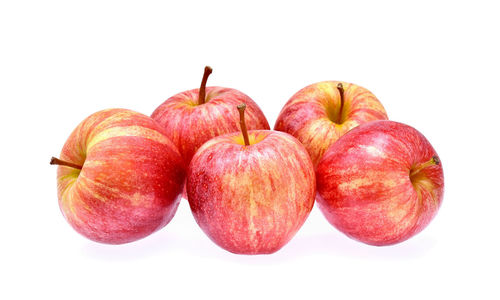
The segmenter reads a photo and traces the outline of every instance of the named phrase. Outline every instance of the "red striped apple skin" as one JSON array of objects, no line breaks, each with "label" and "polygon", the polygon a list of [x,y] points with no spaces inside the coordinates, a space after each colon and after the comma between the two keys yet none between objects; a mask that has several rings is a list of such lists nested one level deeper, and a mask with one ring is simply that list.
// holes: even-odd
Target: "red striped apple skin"
[{"label": "red striped apple skin", "polygon": [[81,170],[59,165],[57,174],[59,206],[65,218],[77,232],[94,241],[111,244],[120,244],[134,241],[144,237],[163,227],[172,219],[179,203],[181,190],[185,175],[184,165],[181,156],[173,143],[169,140],[161,127],[149,117],[133,111],[122,109],[109,109],[92,114],[77,126],[63,147],[60,159],[83,166]]},{"label": "red striped apple skin", "polygon": [[404,124],[390,121],[377,121],[359,126],[342,137],[328,149],[316,170],[318,194],[317,202],[320,209],[331,224],[350,237],[365,243],[379,246],[395,244],[408,239],[423,230],[435,216],[442,202],[444,189],[443,170],[438,155],[426,138],[414,128]]},{"label": "red striped apple skin", "polygon": [[292,136],[279,132],[257,130],[249,132],[250,145],[245,147],[241,133],[233,133],[217,137],[204,144],[194,156],[188,169],[187,191],[189,203],[193,214],[199,226],[217,245],[231,252],[239,254],[270,254],[282,248],[295,234],[305,221],[313,206],[315,194],[315,177],[313,165],[304,147]]},{"label": "red striped apple skin", "polygon": [[206,103],[199,105],[198,101],[199,89],[195,89],[179,93],[168,99],[155,110],[151,117],[163,127],[169,138],[178,148],[187,166],[193,155],[202,144],[214,137],[224,134],[239,131],[239,122],[238,111],[234,109],[238,104],[245,103],[247,108],[245,112],[246,116],[246,123],[249,130],[266,129],[270,129],[269,125],[263,113],[256,103],[247,95],[237,90],[228,88],[218,87],[206,87]]},{"label": "red striped apple skin", "polygon": [[[344,134],[358,125],[377,120],[387,120],[387,115],[385,109],[376,97],[369,91],[362,87],[349,83],[337,81],[324,81],[307,86],[295,94],[285,105],[278,116],[274,129],[289,133],[299,140],[306,148],[312,159],[314,165],[316,166],[326,150]],[[340,82],[344,89],[344,105],[340,113],[341,99],[337,86]]]}]

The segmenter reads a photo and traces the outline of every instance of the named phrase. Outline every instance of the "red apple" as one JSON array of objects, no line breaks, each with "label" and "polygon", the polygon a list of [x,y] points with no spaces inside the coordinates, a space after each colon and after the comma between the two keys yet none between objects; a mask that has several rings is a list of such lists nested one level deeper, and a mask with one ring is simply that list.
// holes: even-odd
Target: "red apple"
[{"label": "red apple", "polygon": [[185,174],[183,161],[176,147],[167,137],[162,127],[149,117],[129,110],[121,109],[109,109],[92,114],[77,126],[68,139],[63,148],[59,159],[53,158],[51,164],[59,164],[57,175],[59,206],[65,218],[77,232],[90,239],[101,243],[118,244],[130,242],[142,238],[163,227],[172,219],[179,203],[181,190]]},{"label": "red apple", "polygon": [[269,125],[263,113],[255,102],[249,97],[243,93],[234,89],[219,87],[205,87],[208,77],[213,70],[207,66],[205,70],[200,89],[195,89],[179,93],[168,99],[155,110],[151,117],[159,123],[165,130],[169,138],[178,148],[187,166],[195,152],[203,143],[216,136],[232,132],[238,131],[238,113],[234,108],[239,104],[244,102],[247,106],[247,124],[250,129],[270,129]]},{"label": "red apple", "polygon": [[[305,221],[313,206],[315,194],[315,177],[313,165],[305,149],[298,140],[285,133],[266,130],[252,130],[247,132],[242,119],[242,132],[235,132],[214,138],[205,143],[194,156],[188,169],[187,182],[188,199],[193,214],[201,229],[219,246],[231,252],[241,254],[260,254],[273,253],[285,245],[295,234]],[[238,106],[243,120],[244,105]]]},{"label": "red apple", "polygon": [[294,136],[304,145],[311,157],[315,167],[326,150],[344,134],[358,125],[376,120],[387,120],[387,115],[383,106],[371,92],[362,87],[349,83],[334,81],[324,81],[307,86],[292,96],[281,111],[277,119],[274,129],[288,133]]},{"label": "red apple", "polygon": [[331,224],[350,237],[365,243],[378,246],[399,243],[415,235],[425,228],[436,214],[442,202],[444,187],[443,170],[438,155],[426,138],[411,126],[391,121],[377,121],[359,126],[342,137],[328,149],[316,169],[318,194],[317,201],[322,212]]}]

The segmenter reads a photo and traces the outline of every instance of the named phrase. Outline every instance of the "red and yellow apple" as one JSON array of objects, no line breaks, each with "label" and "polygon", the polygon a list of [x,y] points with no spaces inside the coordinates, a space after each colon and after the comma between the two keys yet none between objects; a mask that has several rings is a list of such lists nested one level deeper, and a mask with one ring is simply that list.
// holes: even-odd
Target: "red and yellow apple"
[{"label": "red and yellow apple", "polygon": [[285,133],[266,130],[251,130],[247,132],[243,116],[244,105],[240,107],[242,132],[236,132],[216,137],[205,143],[195,154],[188,168],[187,183],[188,200],[195,219],[203,231],[219,246],[231,252],[241,254],[266,254],[275,252],[284,246],[295,234],[305,221],[313,206],[315,194],[315,179],[314,168],[307,152],[297,139]]},{"label": "red and yellow apple", "polygon": [[235,89],[220,87],[206,87],[206,82],[213,69],[207,66],[205,70],[200,88],[182,92],[173,96],[160,105],[153,113],[151,117],[164,128],[169,138],[177,147],[187,166],[198,148],[208,140],[219,135],[238,131],[238,113],[234,108],[241,103],[245,103],[247,107],[246,116],[246,121],[249,129],[271,129],[262,111],[250,97]]},{"label": "red and yellow apple", "polygon": [[350,83],[335,81],[324,81],[307,86],[295,94],[285,105],[278,116],[274,129],[280,131],[287,132],[296,138],[304,145],[311,157],[314,165],[316,166],[326,150],[344,134],[358,125],[377,120],[387,120],[387,115],[383,106],[371,92],[364,88]]},{"label": "red and yellow apple", "polygon": [[162,127],[149,117],[129,110],[121,109],[109,109],[92,114],[77,126],[68,139],[63,148],[59,159],[53,157],[51,164],[59,165],[57,175],[59,206],[65,218],[77,232],[90,239],[101,243],[118,244],[131,242],[144,237],[165,226],[172,218],[176,212],[185,175],[184,165],[180,154],[173,143],[168,138]]},{"label": "red and yellow apple", "polygon": [[423,230],[435,216],[442,202],[444,187],[443,169],[436,151],[422,134],[410,126],[390,121],[375,121],[358,127],[343,136],[329,148],[318,165],[316,170],[318,195],[317,200],[320,209],[331,224],[349,237],[368,244],[381,246],[402,242]]}]

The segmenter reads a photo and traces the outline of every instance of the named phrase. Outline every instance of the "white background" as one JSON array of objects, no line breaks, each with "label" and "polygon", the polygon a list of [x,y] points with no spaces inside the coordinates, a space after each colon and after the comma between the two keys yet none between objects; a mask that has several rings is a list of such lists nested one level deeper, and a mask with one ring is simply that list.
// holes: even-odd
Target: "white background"
[{"label": "white background", "polygon": [[[499,10],[493,1],[416,1],[413,5],[403,1],[249,1],[241,4],[234,1],[183,1],[173,5],[165,1],[2,1],[0,5],[1,194],[0,299],[150,299],[209,298],[251,299],[320,298],[345,299],[418,299],[449,298],[499,299],[499,223],[500,200],[498,191],[499,87],[500,81]],[[300,88],[321,80],[342,80],[359,84],[371,90],[385,106],[391,119],[413,125],[430,140],[442,159],[445,172],[445,198],[439,214],[425,231],[404,243],[388,247],[371,247],[349,239],[329,225],[316,207],[296,237],[279,252],[266,256],[238,256],[220,249],[205,236],[193,220],[186,201],[182,202],[175,218],[164,229],[140,241],[120,246],[99,245],[80,236],[66,223],[58,208],[56,193],[56,168],[48,164],[50,156],[58,154],[73,128],[89,114],[105,108],[122,107],[149,114],[168,97],[187,89],[198,87],[205,64],[215,68],[208,84],[241,89],[260,105],[272,126],[283,104]]]}]

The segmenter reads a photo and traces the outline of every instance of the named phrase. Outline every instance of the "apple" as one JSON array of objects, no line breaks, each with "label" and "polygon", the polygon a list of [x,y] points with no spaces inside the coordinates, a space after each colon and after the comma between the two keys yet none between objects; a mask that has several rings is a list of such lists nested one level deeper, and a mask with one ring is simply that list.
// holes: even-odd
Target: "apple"
[{"label": "apple", "polygon": [[247,132],[244,117],[245,104],[238,106],[240,113],[240,122],[243,132],[235,132],[213,138],[200,147],[192,159],[187,172],[187,186],[188,200],[194,217],[198,224],[211,240],[224,249],[237,254],[268,254],[279,250],[292,238],[302,225],[313,207],[315,194],[315,179],[314,168],[307,152],[297,139],[285,133],[266,130],[251,130]]},{"label": "apple", "polygon": [[316,170],[318,195],[317,202],[320,209],[331,224],[346,235],[367,244],[380,246],[398,243],[408,239],[423,230],[435,216],[442,202],[444,189],[443,169],[438,155],[426,138],[415,129],[407,125],[391,121],[377,121],[361,125],[343,136],[329,148],[318,165]]},{"label": "apple", "polygon": [[316,166],[326,150],[344,134],[358,125],[377,120],[387,120],[386,110],[373,94],[365,88],[349,83],[334,81],[324,81],[307,86],[295,94],[285,105],[278,116],[274,129],[289,133],[299,140],[304,145],[311,157],[314,165]]},{"label": "apple", "polygon": [[271,129],[262,111],[250,97],[235,89],[220,87],[206,87],[208,76],[212,73],[212,69],[206,66],[200,88],[179,93],[168,99],[155,110],[151,117],[163,127],[171,141],[177,146],[187,166],[197,149],[208,140],[219,135],[238,131],[238,114],[234,107],[241,103],[245,103],[247,107],[247,125],[249,129]]},{"label": "apple", "polygon": [[162,127],[149,117],[133,111],[122,109],[108,109],[92,114],[77,126],[66,142],[60,155],[60,159],[52,157],[51,164],[58,164],[57,179],[59,206],[65,218],[76,231],[93,241],[111,244],[120,244],[134,241],[144,237],[165,226],[171,220],[175,213],[180,200],[180,194],[185,176],[185,168],[180,154],[173,143],[168,138]]}]

